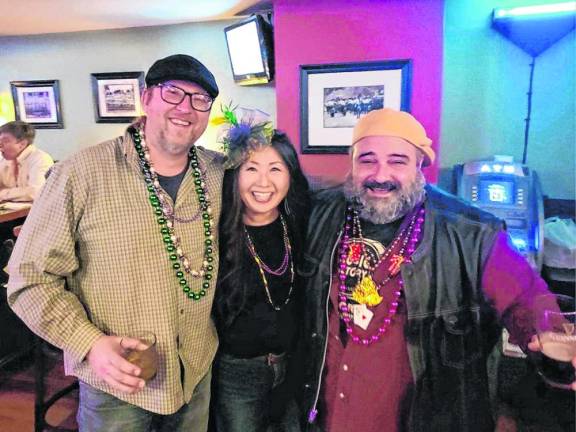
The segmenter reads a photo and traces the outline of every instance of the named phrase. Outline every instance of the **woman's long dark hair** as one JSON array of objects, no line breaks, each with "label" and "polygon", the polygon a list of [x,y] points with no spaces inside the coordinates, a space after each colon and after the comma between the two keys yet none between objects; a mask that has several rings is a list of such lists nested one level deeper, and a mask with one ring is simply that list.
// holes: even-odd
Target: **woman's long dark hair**
[{"label": "woman's long dark hair", "polygon": [[[225,172],[223,185],[222,202],[222,209],[219,226],[219,242],[220,266],[213,312],[219,332],[231,324],[244,307],[247,297],[242,269],[244,264],[250,257],[246,244],[243,217],[244,205],[239,194],[238,181],[240,166]],[[285,133],[275,130],[271,142],[271,147],[277,151],[288,168],[290,179],[290,185],[287,195],[278,207],[287,224],[292,248],[295,270],[303,250],[303,245],[309,210],[309,189],[308,182],[301,169],[296,151]]]}]

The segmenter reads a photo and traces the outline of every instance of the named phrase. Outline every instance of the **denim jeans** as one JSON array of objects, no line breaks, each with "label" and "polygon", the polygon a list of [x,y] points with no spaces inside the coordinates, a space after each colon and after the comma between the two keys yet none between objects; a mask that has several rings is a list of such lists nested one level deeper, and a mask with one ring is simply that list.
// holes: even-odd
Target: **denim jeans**
[{"label": "denim jeans", "polygon": [[209,371],[196,387],[189,403],[184,405],[176,412],[170,415],[156,414],[126,402],[122,401],[111,395],[80,381],[80,400],[77,418],[80,432],[197,432],[207,431],[208,424],[211,372]]},{"label": "denim jeans", "polygon": [[272,390],[283,382],[286,375],[287,359],[274,364],[268,364],[263,358],[249,359],[241,359],[221,353],[217,358],[214,371],[212,411],[217,432],[300,432],[298,411],[294,400],[290,400],[283,414],[279,419],[272,420],[270,416],[270,406]]}]

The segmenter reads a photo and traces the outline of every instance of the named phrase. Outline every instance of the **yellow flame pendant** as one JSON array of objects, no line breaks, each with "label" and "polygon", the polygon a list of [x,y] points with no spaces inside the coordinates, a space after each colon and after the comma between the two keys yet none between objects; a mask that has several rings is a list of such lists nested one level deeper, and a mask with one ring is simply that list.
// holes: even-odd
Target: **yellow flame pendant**
[{"label": "yellow flame pendant", "polygon": [[382,302],[383,298],[379,295],[376,284],[370,276],[365,276],[358,284],[355,288],[352,294],[352,299],[360,304],[364,304],[368,306],[377,306]]}]

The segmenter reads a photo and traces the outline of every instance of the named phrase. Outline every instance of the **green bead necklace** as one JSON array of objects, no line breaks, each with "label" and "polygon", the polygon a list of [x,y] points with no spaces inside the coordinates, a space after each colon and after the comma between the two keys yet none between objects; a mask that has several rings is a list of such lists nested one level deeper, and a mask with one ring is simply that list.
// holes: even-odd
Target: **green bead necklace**
[{"label": "green bead necklace", "polygon": [[[207,290],[210,286],[210,282],[213,278],[214,262],[214,239],[213,230],[214,224],[204,176],[200,168],[196,149],[193,145],[190,150],[190,166],[193,171],[195,190],[198,198],[204,231],[204,254],[202,266],[199,270],[192,269],[188,258],[184,253],[181,247],[181,242],[174,230],[175,213],[169,206],[160,185],[157,174],[152,166],[148,149],[142,132],[134,127],[133,136],[135,148],[139,158],[139,162],[149,194],[149,201],[159,224],[162,237],[171,265],[179,284],[183,291],[190,299],[199,300],[206,295]],[[193,291],[185,275],[202,279],[201,287],[198,291]]]}]

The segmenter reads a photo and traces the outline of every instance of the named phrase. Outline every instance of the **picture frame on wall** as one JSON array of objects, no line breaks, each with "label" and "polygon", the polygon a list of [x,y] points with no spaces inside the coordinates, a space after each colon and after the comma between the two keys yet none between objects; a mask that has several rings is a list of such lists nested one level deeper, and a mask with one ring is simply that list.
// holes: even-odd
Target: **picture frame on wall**
[{"label": "picture frame on wall", "polygon": [[300,128],[301,150],[303,154],[347,154],[352,138],[352,132],[358,118],[370,111],[386,107],[410,112],[411,82],[411,60],[394,60],[331,64],[300,65],[301,124]]},{"label": "picture frame on wall", "polygon": [[95,119],[96,123],[129,123],[141,115],[142,111],[140,98],[144,85],[144,71],[131,72],[91,73],[92,90],[94,103]]},{"label": "picture frame on wall", "polygon": [[11,81],[10,83],[15,112],[15,116],[16,120],[24,121],[32,125],[37,129],[48,128],[64,128],[61,112],[59,82],[58,80],[35,80],[33,81]]}]

